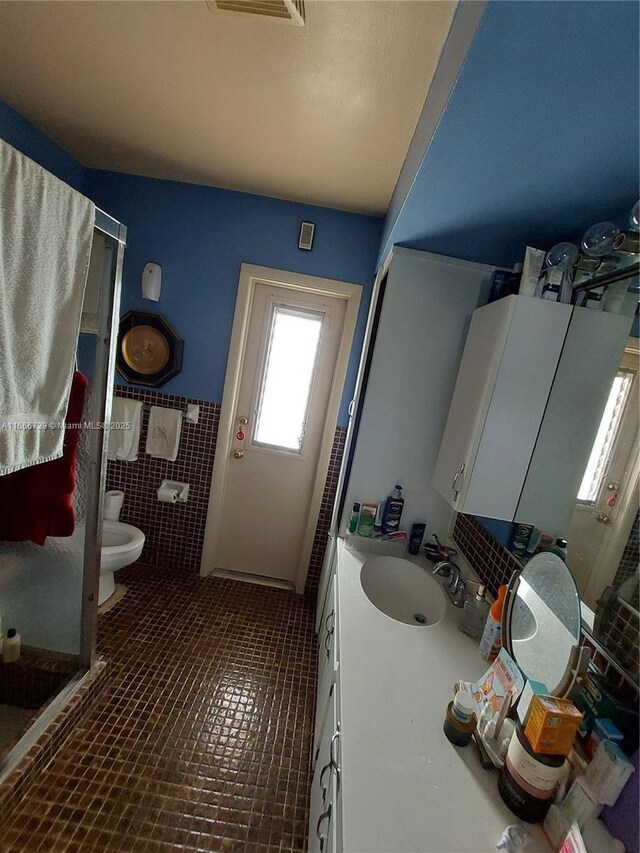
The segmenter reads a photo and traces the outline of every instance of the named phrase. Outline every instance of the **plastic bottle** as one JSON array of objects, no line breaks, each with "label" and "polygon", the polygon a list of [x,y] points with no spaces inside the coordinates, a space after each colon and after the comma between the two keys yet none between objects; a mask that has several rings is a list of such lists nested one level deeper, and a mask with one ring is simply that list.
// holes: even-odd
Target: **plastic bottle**
[{"label": "plastic bottle", "polygon": [[5,663],[15,662],[19,659],[21,650],[21,639],[15,628],[9,628],[3,643],[3,659]]},{"label": "plastic bottle", "polygon": [[459,627],[461,631],[474,639],[480,639],[483,633],[484,627],[487,621],[491,606],[485,597],[485,585],[479,584],[476,595],[473,599],[465,601],[462,616]]},{"label": "plastic bottle", "polygon": [[500,652],[501,646],[501,626],[502,614],[507,587],[506,585],[501,585],[498,590],[498,596],[495,602],[491,606],[481,639],[479,648],[481,657],[488,662],[493,662]]},{"label": "plastic bottle", "polygon": [[402,485],[396,484],[392,494],[386,499],[382,523],[382,534],[384,535],[398,531],[404,504],[404,500],[402,497]]},{"label": "plastic bottle", "polygon": [[550,548],[551,552],[555,554],[560,557],[564,561],[566,561],[567,551],[567,541],[561,538],[555,539],[555,544]]},{"label": "plastic bottle", "polygon": [[354,534],[357,529],[360,511],[360,503],[354,502],[348,525],[348,533]]}]

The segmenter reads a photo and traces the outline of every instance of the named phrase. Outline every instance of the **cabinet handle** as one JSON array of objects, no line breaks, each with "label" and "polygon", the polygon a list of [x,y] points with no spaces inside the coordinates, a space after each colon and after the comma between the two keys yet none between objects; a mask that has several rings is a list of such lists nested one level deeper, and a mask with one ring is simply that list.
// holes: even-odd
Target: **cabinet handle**
[{"label": "cabinet handle", "polygon": [[321,813],[318,819],[316,827],[316,835],[320,843],[320,853],[324,850],[326,840],[326,836],[322,834],[320,830],[323,821],[325,820],[330,821],[332,809],[331,802],[325,811]]},{"label": "cabinet handle", "polygon": [[327,770],[331,770],[332,765],[330,760],[322,769],[319,779],[319,783],[322,793],[322,799],[323,805],[325,804],[328,787],[324,785],[323,780],[325,774]]},{"label": "cabinet handle", "polygon": [[334,626],[325,634],[324,641],[324,646],[328,657],[330,653],[331,647],[331,639],[333,635],[334,631]]},{"label": "cabinet handle", "polygon": [[334,746],[340,741],[340,728],[339,723],[337,723],[336,730],[331,738],[330,749],[330,764],[334,772],[335,772],[337,785],[339,788],[341,769],[335,754],[334,756]]},{"label": "cabinet handle", "polygon": [[463,475],[465,468],[465,463],[463,462],[460,466],[454,477],[452,482],[453,498],[454,502],[456,502],[459,496],[460,491],[457,487],[458,479]]},{"label": "cabinet handle", "polygon": [[[335,624],[335,611],[333,608],[331,612],[326,618],[325,623],[325,629],[328,631],[333,631],[333,628]],[[329,627],[329,620],[333,619],[331,630]]]}]

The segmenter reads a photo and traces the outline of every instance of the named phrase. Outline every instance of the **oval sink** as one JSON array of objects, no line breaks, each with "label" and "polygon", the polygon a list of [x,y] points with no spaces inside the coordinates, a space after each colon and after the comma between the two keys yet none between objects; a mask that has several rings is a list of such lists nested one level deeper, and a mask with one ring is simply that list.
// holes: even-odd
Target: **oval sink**
[{"label": "oval sink", "polygon": [[382,556],[368,558],[361,567],[360,579],[363,590],[373,605],[384,614],[398,621],[411,625],[429,626],[439,622],[444,615],[446,607],[445,594],[436,580],[429,574],[428,569],[423,568],[408,560],[392,557]]}]

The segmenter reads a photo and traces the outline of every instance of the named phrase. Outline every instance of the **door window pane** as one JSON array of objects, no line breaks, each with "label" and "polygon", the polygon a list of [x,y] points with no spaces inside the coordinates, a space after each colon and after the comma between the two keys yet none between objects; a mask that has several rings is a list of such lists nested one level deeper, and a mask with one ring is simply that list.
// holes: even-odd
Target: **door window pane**
[{"label": "door window pane", "polygon": [[301,453],[303,444],[311,392],[314,379],[324,313],[278,305],[273,305],[268,342],[257,408],[253,443]]},{"label": "door window pane", "polygon": [[615,441],[631,389],[634,373],[627,370],[620,370],[614,380],[587,466],[577,497],[579,502],[594,505],[598,499],[603,480],[608,474],[610,463]]}]

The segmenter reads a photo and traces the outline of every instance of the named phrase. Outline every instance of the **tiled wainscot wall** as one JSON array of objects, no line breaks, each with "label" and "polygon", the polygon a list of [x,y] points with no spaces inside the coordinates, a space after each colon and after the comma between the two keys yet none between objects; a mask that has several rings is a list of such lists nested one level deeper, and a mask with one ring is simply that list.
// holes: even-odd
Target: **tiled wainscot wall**
[{"label": "tiled wainscot wall", "polygon": [[[137,462],[109,461],[107,469],[107,489],[122,489],[125,494],[121,520],[139,527],[145,533],[146,539],[141,562],[156,566],[163,566],[174,571],[199,572],[204,539],[207,511],[220,414],[220,405],[208,401],[166,394],[159,391],[116,386],[115,395],[141,401],[144,405],[138,458]],[[179,451],[175,462],[154,458],[144,452],[150,407],[154,405],[186,411],[187,403],[200,405],[199,423],[192,424],[183,419]],[[330,463],[315,535],[307,582],[306,594],[314,596],[322,563],[345,441],[346,429],[338,426],[335,433]],[[157,491],[164,478],[191,484],[187,504],[168,504],[157,501]]]}]

